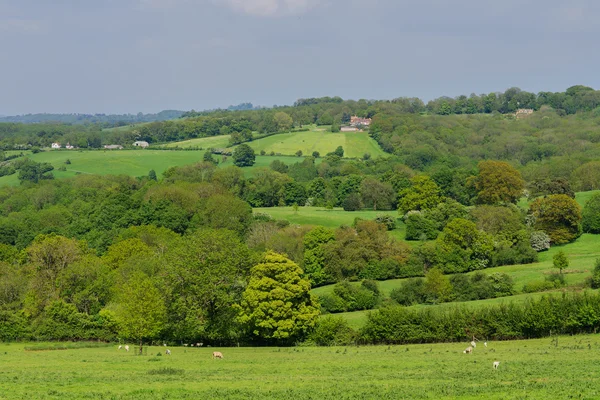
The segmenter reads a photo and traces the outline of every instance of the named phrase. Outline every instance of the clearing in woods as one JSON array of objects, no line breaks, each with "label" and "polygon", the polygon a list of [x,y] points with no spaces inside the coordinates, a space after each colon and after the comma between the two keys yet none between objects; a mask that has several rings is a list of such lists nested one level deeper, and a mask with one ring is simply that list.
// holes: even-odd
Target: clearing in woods
[{"label": "clearing in woods", "polygon": [[[482,338],[472,354],[462,354],[470,338],[461,343],[391,346],[264,348],[199,348],[169,347],[173,355],[165,356],[163,347],[150,347],[145,357],[117,350],[117,346],[54,351],[24,351],[25,344],[0,344],[0,384],[3,399],[43,398],[48,399],[116,399],[168,399],[191,398],[214,399],[363,399],[367,398],[388,399],[514,399],[600,398],[596,367],[600,362],[600,339],[596,334],[520,341],[490,342],[484,348]],[[213,350],[222,351],[224,360],[211,360]],[[501,362],[497,371],[492,368],[493,361]]]}]

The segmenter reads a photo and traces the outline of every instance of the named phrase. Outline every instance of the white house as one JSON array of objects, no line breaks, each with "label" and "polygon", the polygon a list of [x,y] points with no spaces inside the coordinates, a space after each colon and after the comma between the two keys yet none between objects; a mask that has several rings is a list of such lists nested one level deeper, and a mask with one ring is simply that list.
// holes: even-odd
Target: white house
[{"label": "white house", "polygon": [[52,143],[51,148],[54,149],[59,149],[61,148],[61,144],[59,143]]},{"label": "white house", "polygon": [[68,144],[64,147],[67,149],[74,149],[74,146],[70,145],[70,143],[66,143]]}]

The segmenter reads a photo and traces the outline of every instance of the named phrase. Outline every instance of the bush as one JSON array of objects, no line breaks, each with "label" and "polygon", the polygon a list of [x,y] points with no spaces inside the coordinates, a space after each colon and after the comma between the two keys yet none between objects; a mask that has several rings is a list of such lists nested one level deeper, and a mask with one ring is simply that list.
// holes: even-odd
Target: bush
[{"label": "bush", "polygon": [[432,240],[437,238],[439,234],[435,222],[424,217],[422,213],[418,212],[416,213],[409,213],[405,219],[406,227],[406,240]]},{"label": "bush", "polygon": [[361,342],[372,344],[397,344],[463,341],[472,334],[478,337],[485,337],[489,340],[509,340],[545,337],[551,335],[589,333],[597,331],[600,327],[600,294],[585,293],[560,296],[547,296],[522,303],[511,303],[479,308],[465,307],[456,307],[446,310],[426,308],[410,309],[403,307],[388,307],[369,313],[367,322],[361,331]]},{"label": "bush", "polygon": [[582,219],[583,231],[586,233],[600,234],[600,194],[594,194],[586,203],[583,209],[582,214]]},{"label": "bush", "polygon": [[591,286],[594,290],[600,288],[600,259],[596,259],[594,268],[592,272],[591,282]]},{"label": "bush", "polygon": [[535,251],[539,252],[548,250],[550,247],[550,236],[543,231],[536,231],[532,233],[530,238],[531,242],[531,246]]},{"label": "bush", "polygon": [[556,288],[554,282],[548,281],[549,280],[546,280],[542,281],[536,281],[525,284],[522,290],[524,294],[525,293],[533,293],[540,292],[548,290],[551,290]]},{"label": "bush", "polygon": [[348,345],[354,343],[356,339],[356,332],[352,330],[345,318],[332,316],[331,315],[320,318],[314,330],[309,337],[309,341],[319,346],[335,346]]},{"label": "bush", "polygon": [[399,278],[399,265],[397,261],[393,259],[384,259],[380,261],[372,261],[367,264],[359,273],[359,278],[365,279],[380,280],[386,280],[395,278]]},{"label": "bush", "polygon": [[362,205],[360,196],[359,195],[355,193],[351,193],[351,194],[347,196],[343,203],[343,207],[344,211],[357,211],[362,209]]},{"label": "bush", "polygon": [[340,297],[336,295],[330,295],[327,294],[318,296],[318,300],[320,304],[323,313],[337,313],[346,311],[346,302]]},{"label": "bush", "polygon": [[502,247],[496,250],[493,256],[493,265],[498,266],[534,263],[538,261],[537,251],[532,248],[528,242],[522,242],[512,247]]},{"label": "bush", "polygon": [[547,276],[546,276],[545,280],[552,283],[556,289],[564,286],[566,285],[566,280],[564,274],[560,273],[553,273]]},{"label": "bush", "polygon": [[425,292],[425,280],[422,278],[414,278],[403,282],[400,288],[393,289],[390,293],[390,298],[395,301],[400,305],[409,306],[416,304],[421,304],[427,302],[427,296]]},{"label": "bush", "polygon": [[390,215],[383,214],[381,215],[377,215],[374,221],[385,226],[386,226],[387,230],[390,231],[396,228],[396,221],[394,217]]}]

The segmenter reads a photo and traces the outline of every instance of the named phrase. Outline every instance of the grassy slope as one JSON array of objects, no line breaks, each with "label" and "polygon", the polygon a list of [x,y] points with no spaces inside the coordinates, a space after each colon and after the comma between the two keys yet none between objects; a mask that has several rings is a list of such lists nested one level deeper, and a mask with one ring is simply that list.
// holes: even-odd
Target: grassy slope
[{"label": "grassy slope", "polygon": [[203,149],[214,148],[227,148],[229,145],[229,141],[230,135],[223,135],[221,136],[217,136],[191,139],[183,141],[170,143],[165,145],[166,147],[171,148],[177,147],[180,148],[198,147]]},{"label": "grassy slope", "polygon": [[[49,151],[36,154],[28,154],[29,158],[37,162],[48,162],[55,166],[53,173],[56,179],[74,176],[77,172],[86,174],[115,175],[123,174],[131,176],[145,176],[152,168],[159,176],[170,167],[192,164],[202,160],[203,152],[199,151],[130,150],[101,150],[99,151]],[[278,159],[287,164],[301,162],[303,158],[286,156],[256,156],[256,165],[242,169],[247,176],[251,176],[257,168],[268,167],[273,160]],[[0,177],[0,186],[14,186],[19,184],[18,173],[8,176]],[[233,165],[233,158],[229,157],[224,163],[219,164],[220,168]],[[66,167],[67,171],[58,171],[58,167]],[[72,162],[69,166],[63,163],[68,159]]]},{"label": "grassy slope", "polygon": [[[328,210],[324,208],[316,207],[300,207],[297,213],[290,207],[277,207],[275,208],[255,208],[254,212],[266,213],[279,220],[288,220],[291,224],[306,225],[318,225],[330,228],[337,228],[343,225],[351,226],[356,218],[361,218],[367,220],[371,220],[380,214],[392,215],[394,218],[398,218],[398,211],[377,211],[367,210],[352,212],[347,212],[341,209]],[[397,229],[391,232],[393,237],[404,240],[405,235],[405,226],[403,222],[397,219]]]},{"label": "grassy slope", "polygon": [[370,138],[366,132],[355,132],[335,133],[313,130],[314,131],[286,133],[270,136],[247,143],[257,152],[263,150],[268,153],[272,151],[278,153],[285,155],[294,155],[298,150],[302,151],[304,155],[311,155],[314,151],[318,151],[322,155],[334,151],[338,146],[342,146],[345,152],[344,156],[351,158],[359,158],[368,153],[375,158],[386,154],[372,138]]},{"label": "grassy slope", "polygon": [[[216,398],[239,399],[406,399],[535,399],[600,398],[596,367],[600,362],[600,338],[594,334],[574,337],[559,337],[557,347],[548,339],[522,341],[490,342],[487,348],[479,345],[471,355],[461,353],[467,344],[463,343],[398,346],[376,346],[316,348],[312,347],[288,348],[171,348],[173,356],[136,356],[131,352],[118,351],[116,347],[55,351],[23,351],[24,344],[0,344],[0,385],[4,399],[44,398],[48,399],[113,398],[141,399]],[[171,367],[182,373],[167,375],[151,375],[148,371]],[[223,351],[224,360],[211,360],[210,355],[213,350]],[[163,347],[151,347],[147,354],[165,352]],[[500,360],[500,368],[495,372],[491,364]]]}]

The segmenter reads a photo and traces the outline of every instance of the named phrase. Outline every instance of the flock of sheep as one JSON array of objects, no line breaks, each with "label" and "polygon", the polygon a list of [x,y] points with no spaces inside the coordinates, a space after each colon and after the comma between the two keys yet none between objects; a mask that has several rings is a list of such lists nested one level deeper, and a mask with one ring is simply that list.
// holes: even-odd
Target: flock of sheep
[{"label": "flock of sheep", "polygon": [[[212,359],[224,359],[223,354],[220,352],[216,351],[212,353]],[[129,345],[119,345],[117,350],[121,350],[124,349],[128,353],[130,349]],[[171,355],[171,352],[169,348],[165,349],[165,355]],[[203,343],[199,343],[198,342],[197,347],[201,347]],[[164,344],[165,348],[168,345]],[[187,347],[187,344],[183,345]],[[192,344],[193,348],[194,344]]]},{"label": "flock of sheep", "polygon": [[[474,336],[473,339],[470,344],[470,346],[466,348],[463,352],[463,353],[467,354],[471,354],[476,347],[476,342],[477,340]],[[493,369],[498,369],[498,367],[500,363],[499,361],[494,361],[493,364]],[[486,342],[485,340],[484,345],[487,349],[487,341]]]}]

